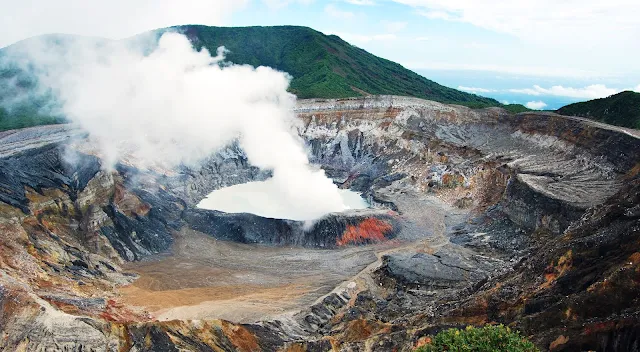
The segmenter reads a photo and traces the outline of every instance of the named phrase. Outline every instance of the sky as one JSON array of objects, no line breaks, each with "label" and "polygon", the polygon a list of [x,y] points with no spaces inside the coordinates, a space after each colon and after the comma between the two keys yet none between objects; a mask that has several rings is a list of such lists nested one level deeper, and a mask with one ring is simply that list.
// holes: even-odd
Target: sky
[{"label": "sky", "polygon": [[327,34],[337,34],[345,40],[374,54],[399,63],[441,84],[476,94],[495,98],[504,103],[520,103],[535,109],[554,109],[572,102],[609,96],[623,90],[640,90],[640,22],[636,19],[640,10],[640,1],[634,0],[388,0],[116,0],[109,1],[65,0],[32,0],[18,1],[0,0],[0,47],[36,35],[48,33],[69,33],[120,39],[151,29],[180,24],[199,24],[225,26],[279,25],[299,25],[308,26]]}]

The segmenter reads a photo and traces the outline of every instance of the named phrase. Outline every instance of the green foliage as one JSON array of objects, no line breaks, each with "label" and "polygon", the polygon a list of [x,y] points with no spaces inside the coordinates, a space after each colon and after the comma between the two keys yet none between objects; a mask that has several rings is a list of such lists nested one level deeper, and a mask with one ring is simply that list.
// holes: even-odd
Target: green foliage
[{"label": "green foliage", "polygon": [[470,326],[463,330],[455,329],[449,329],[441,332],[431,339],[430,343],[415,350],[415,352],[458,351],[456,352],[493,352],[498,351],[521,352],[535,352],[539,351],[533,344],[518,333],[502,325],[493,326],[489,325],[480,328],[476,328]]},{"label": "green foliage", "polygon": [[520,104],[507,104],[509,105],[504,105],[503,108],[508,111],[515,114],[523,112],[531,111],[532,110]]},{"label": "green foliage", "polygon": [[10,67],[0,68],[0,131],[42,125],[55,124],[64,122],[64,118],[60,116],[53,116],[50,112],[54,110],[52,94],[48,93],[37,92],[37,82],[33,75],[15,68]]},{"label": "green foliage", "polygon": [[31,106],[21,106],[12,109],[11,113],[7,112],[4,108],[0,107],[0,131],[43,125],[57,124],[66,122],[62,117],[46,115],[40,113]]},{"label": "green foliage", "polygon": [[605,98],[597,99],[579,103],[570,104],[557,110],[559,114],[570,116],[579,116],[618,126],[631,128],[640,129],[640,93],[629,91],[625,91]]},{"label": "green foliage", "polygon": [[[63,122],[63,118],[44,113],[42,111],[51,111],[52,106],[50,104],[52,100],[50,93],[36,93],[37,82],[33,74],[22,70],[15,66],[3,63],[2,51],[0,51],[0,83],[0,131],[34,126],[39,125],[54,124]],[[24,96],[30,97],[25,100]]]},{"label": "green foliage", "polygon": [[437,84],[393,62],[376,56],[346,42],[334,35],[325,35],[310,28],[293,26],[257,27],[213,27],[188,25],[158,31],[177,30],[187,35],[198,49],[205,47],[213,54],[219,46],[225,46],[229,51],[226,60],[238,64],[249,64],[255,66],[269,66],[288,73],[293,77],[289,90],[300,98],[342,98],[366,95],[397,95],[417,97],[447,103],[459,104],[475,108],[502,106],[497,100],[463,92]]}]

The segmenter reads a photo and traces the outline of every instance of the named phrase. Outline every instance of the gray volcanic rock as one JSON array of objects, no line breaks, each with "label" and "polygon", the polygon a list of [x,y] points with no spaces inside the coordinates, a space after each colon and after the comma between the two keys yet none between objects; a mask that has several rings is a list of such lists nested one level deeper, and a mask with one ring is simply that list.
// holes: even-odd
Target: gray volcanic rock
[{"label": "gray volcanic rock", "polygon": [[66,142],[71,138],[86,135],[86,133],[71,125],[51,125],[49,126],[41,126],[16,130],[12,130],[0,132],[0,157],[5,158],[18,153],[28,150],[36,149],[43,146],[62,142]]},{"label": "gray volcanic rock", "polygon": [[576,206],[548,196],[544,193],[536,192],[535,188],[531,187],[531,184],[523,180],[523,175],[519,175],[511,179],[507,187],[503,207],[504,213],[515,223],[522,227],[530,230],[543,228],[555,234],[561,234],[572,222],[577,220],[582,216],[584,209]]},{"label": "gray volcanic rock", "polygon": [[[263,171],[255,167],[250,165],[245,154],[238,145],[234,143],[204,160],[197,166],[191,168],[187,167],[179,167],[175,175],[163,177],[161,182],[166,185],[167,190],[172,194],[184,201],[189,206],[194,206],[214,190],[252,181],[258,181],[267,179],[270,175],[270,171]],[[155,181],[155,177],[151,180]]]},{"label": "gray volcanic rock", "polygon": [[[70,152],[66,155],[62,148],[54,144],[51,144],[25,150],[19,153],[13,153],[8,157],[0,159],[0,186],[5,191],[0,193],[0,200],[8,204],[22,209],[25,213],[29,213],[25,186],[37,191],[47,188],[64,188],[71,198],[75,199],[77,195],[100,170],[100,163],[98,159],[92,156]],[[69,159],[75,159],[73,163],[69,163]]]},{"label": "gray volcanic rock", "polygon": [[452,253],[442,251],[434,254],[422,253],[399,253],[383,257],[383,267],[387,271],[386,274],[405,284],[424,287],[430,289],[445,288],[449,288],[462,285],[467,285],[476,283],[487,278],[486,273],[486,267],[482,270],[478,268],[478,263],[472,263]]}]

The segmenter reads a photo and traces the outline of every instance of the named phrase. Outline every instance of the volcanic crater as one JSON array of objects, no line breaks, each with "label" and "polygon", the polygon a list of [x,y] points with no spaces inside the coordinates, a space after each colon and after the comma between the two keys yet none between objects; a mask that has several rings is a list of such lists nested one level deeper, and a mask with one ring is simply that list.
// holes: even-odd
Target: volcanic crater
[{"label": "volcanic crater", "polygon": [[102,170],[100,154],[82,130],[69,124],[0,132],[0,229],[6,236],[0,255],[0,327],[3,332],[0,347],[58,350],[137,350],[160,351],[190,350],[277,351],[342,349],[375,351],[412,350],[423,337],[446,327],[499,322],[517,327],[540,347],[559,350],[596,349],[619,351],[636,350],[639,343],[640,243],[635,235],[640,231],[640,139],[637,132],[550,113],[511,114],[499,108],[474,109],[405,97],[377,96],[338,100],[299,100],[295,113],[302,123],[298,132],[308,146],[311,161],[325,170],[339,188],[360,193],[371,207],[330,214],[313,222],[197,208],[198,203],[214,190],[269,179],[269,173],[250,166],[241,148],[232,144],[195,167],[140,169],[134,160],[121,160],[113,171]]}]

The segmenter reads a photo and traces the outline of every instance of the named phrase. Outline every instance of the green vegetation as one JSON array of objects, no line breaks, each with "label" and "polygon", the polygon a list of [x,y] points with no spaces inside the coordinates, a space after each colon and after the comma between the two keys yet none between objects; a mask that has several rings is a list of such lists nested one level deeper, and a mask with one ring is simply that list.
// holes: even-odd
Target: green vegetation
[{"label": "green vegetation", "polygon": [[378,95],[382,94],[412,96],[447,103],[459,104],[475,108],[501,105],[497,100],[463,92],[437,84],[391,61],[380,58],[348,43],[334,35],[326,35],[307,27],[286,26],[266,27],[213,27],[189,25],[160,30],[160,32],[172,29],[180,31],[189,37],[197,48],[205,47],[213,54],[220,45],[230,50],[226,60],[238,64],[249,64],[255,66],[269,66],[288,73],[293,77],[290,90],[300,98],[342,98],[366,95]]},{"label": "green vegetation", "polygon": [[43,125],[56,124],[66,122],[63,118],[39,113],[37,110],[33,110],[33,106],[23,106],[25,105],[12,109],[11,113],[7,112],[4,108],[0,107],[0,131]]},{"label": "green vegetation", "polygon": [[525,112],[532,111],[532,110],[520,104],[510,104],[502,106],[504,109],[510,112],[515,114]]},{"label": "green vegetation", "polygon": [[[53,101],[51,93],[36,93],[37,82],[33,75],[16,67],[9,64],[5,64],[0,67],[0,131],[34,126],[60,123],[64,122],[64,118],[57,116],[53,116],[47,112],[52,110],[50,105]],[[2,51],[0,51],[0,63],[2,63]],[[28,99],[24,98],[27,95]]]},{"label": "green vegetation", "polygon": [[617,126],[640,129],[640,93],[629,91],[625,91],[605,98],[597,99],[579,103],[570,104],[557,110],[559,114],[570,116],[579,116],[606,123]]},{"label": "green vegetation", "polygon": [[459,352],[493,352],[498,351],[521,352],[535,352],[539,351],[532,343],[523,337],[517,332],[510,330],[510,328],[500,325],[494,326],[488,325],[481,328],[476,328],[470,326],[463,330],[455,329],[450,329],[443,331],[432,337],[430,342],[414,351],[417,352],[456,351]]}]

